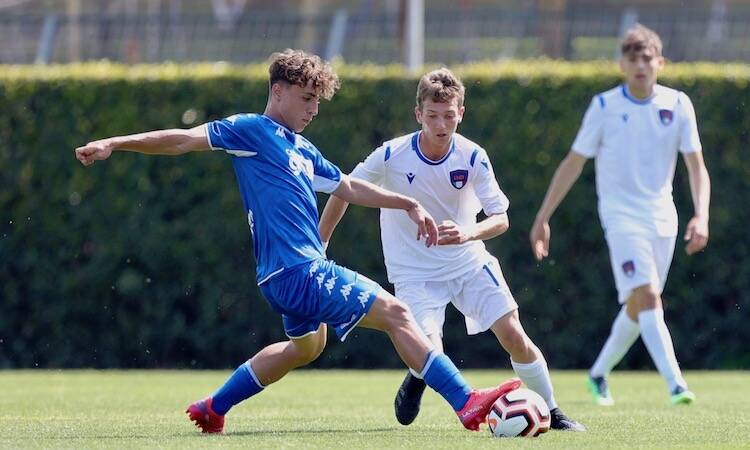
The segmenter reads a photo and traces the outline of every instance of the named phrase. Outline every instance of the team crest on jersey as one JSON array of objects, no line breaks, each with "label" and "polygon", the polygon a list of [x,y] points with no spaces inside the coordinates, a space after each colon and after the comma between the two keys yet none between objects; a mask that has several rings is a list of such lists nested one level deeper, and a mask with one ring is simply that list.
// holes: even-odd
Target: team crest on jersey
[{"label": "team crest on jersey", "polygon": [[450,172],[450,181],[454,188],[459,189],[465,186],[468,180],[468,170],[455,170]]},{"label": "team crest on jersey", "polygon": [[660,120],[663,125],[667,126],[671,124],[673,120],[673,110],[662,109],[658,111],[659,117]]},{"label": "team crest on jersey", "polygon": [[622,268],[624,273],[627,277],[632,277],[635,273],[635,266],[634,262],[635,261],[629,260],[622,264]]}]

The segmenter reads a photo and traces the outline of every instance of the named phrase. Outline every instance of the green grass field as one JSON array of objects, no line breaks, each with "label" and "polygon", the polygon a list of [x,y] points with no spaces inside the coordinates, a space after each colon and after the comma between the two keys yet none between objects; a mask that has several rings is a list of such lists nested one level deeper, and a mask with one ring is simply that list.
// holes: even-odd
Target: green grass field
[{"label": "green grass field", "polygon": [[[421,415],[409,428],[398,425],[393,416],[392,397],[403,375],[402,371],[299,371],[293,373],[255,398],[235,408],[227,417],[226,434],[219,436],[201,435],[182,414],[188,403],[214,390],[230,372],[164,371],[0,371],[0,448],[130,448],[134,447],[161,448],[361,448],[578,448],[696,448],[750,448],[750,372],[690,372],[685,375],[699,399],[693,406],[670,406],[662,380],[655,373],[615,372],[610,383],[617,404],[607,409],[590,404],[582,372],[553,372],[557,398],[564,410],[590,428],[588,433],[565,433],[552,431],[534,439],[493,439],[485,428],[479,433],[465,432],[441,397],[429,391],[425,398]],[[487,386],[512,375],[508,371],[467,371],[466,376],[474,386]]]}]

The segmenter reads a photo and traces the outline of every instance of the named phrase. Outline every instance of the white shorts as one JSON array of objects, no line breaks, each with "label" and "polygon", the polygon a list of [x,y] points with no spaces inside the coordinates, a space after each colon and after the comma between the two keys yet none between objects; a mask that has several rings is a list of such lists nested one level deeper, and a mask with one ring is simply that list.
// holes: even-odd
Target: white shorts
[{"label": "white shorts", "polygon": [[618,300],[620,304],[624,304],[630,296],[635,288],[650,284],[656,292],[661,293],[664,288],[675,247],[676,237],[647,236],[632,234],[610,233],[606,237],[609,248],[611,264],[618,293]]},{"label": "white shorts", "polygon": [[408,304],[420,327],[428,336],[437,333],[441,336],[445,318],[445,310],[448,303],[452,303],[465,317],[467,333],[471,335],[486,331],[499,318],[518,308],[504,278],[497,259],[493,257],[489,262],[478,269],[460,277],[450,280],[429,282],[400,282],[395,284],[395,294],[398,299]]}]

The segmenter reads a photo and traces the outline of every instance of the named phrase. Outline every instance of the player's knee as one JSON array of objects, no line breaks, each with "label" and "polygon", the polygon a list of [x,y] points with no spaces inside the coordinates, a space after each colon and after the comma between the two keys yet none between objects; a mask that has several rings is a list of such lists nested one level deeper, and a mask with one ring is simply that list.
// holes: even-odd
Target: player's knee
[{"label": "player's knee", "polygon": [[295,363],[298,367],[306,365],[316,360],[321,355],[325,345],[325,340],[322,343],[318,342],[306,343],[305,345],[301,345],[292,341],[293,347],[292,356]]},{"label": "player's knee", "polygon": [[529,340],[523,331],[513,327],[506,327],[498,334],[498,338],[505,349],[511,354],[515,354],[526,353],[529,349]]},{"label": "player's knee", "polygon": [[385,316],[386,320],[385,321],[388,329],[393,329],[405,326],[412,320],[412,315],[408,305],[395,298],[386,299],[386,309],[387,313]]},{"label": "player's knee", "polygon": [[634,290],[633,295],[633,299],[635,300],[638,311],[641,311],[653,309],[661,307],[661,303],[660,296],[650,284],[645,286],[642,286]]}]

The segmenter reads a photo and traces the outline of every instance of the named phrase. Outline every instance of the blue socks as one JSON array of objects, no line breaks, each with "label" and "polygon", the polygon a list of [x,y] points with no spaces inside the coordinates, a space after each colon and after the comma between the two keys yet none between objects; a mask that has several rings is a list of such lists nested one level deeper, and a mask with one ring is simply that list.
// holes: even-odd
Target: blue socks
[{"label": "blue socks", "polygon": [[249,360],[247,362],[239,366],[222,387],[215,392],[212,397],[212,408],[216,414],[225,415],[231,407],[252,396],[262,391],[264,387],[259,381],[253,372]]},{"label": "blue socks", "polygon": [[445,354],[439,353],[433,350],[427,354],[427,359],[420,375],[429,386],[449,402],[452,407],[455,411],[461,410],[468,400],[471,388],[465,380],[451,360]]}]

